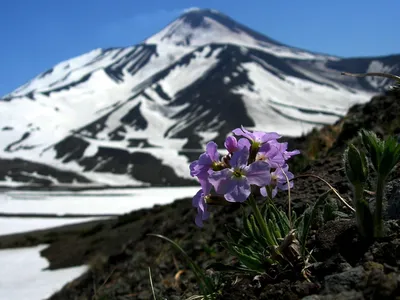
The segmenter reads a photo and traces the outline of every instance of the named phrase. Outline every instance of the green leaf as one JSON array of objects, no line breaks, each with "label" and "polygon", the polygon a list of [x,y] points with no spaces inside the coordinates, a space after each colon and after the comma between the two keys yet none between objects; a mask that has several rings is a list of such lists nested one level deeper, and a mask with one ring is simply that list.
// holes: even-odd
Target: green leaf
[{"label": "green leaf", "polygon": [[229,237],[233,242],[238,243],[239,243],[239,241],[247,237],[243,232],[241,232],[238,230],[229,225],[225,225],[225,229],[226,228],[228,232],[227,237]]},{"label": "green leaf", "polygon": [[269,220],[268,221],[268,226],[270,226],[271,227],[273,232],[276,239],[281,239],[283,237],[282,234],[281,229],[278,224],[279,222],[276,218],[275,214],[271,214],[271,216]]},{"label": "green leaf", "polygon": [[267,219],[269,219],[272,214],[274,215],[277,221],[277,223],[281,231],[281,235],[284,236],[286,236],[290,229],[290,223],[286,213],[276,207],[272,201],[269,205],[270,205],[270,213]]},{"label": "green leaf", "polygon": [[245,230],[247,234],[249,234],[252,238],[256,238],[254,237],[256,236],[253,230],[253,228],[250,220],[249,217],[246,217],[244,221]]},{"label": "green leaf", "polygon": [[[368,239],[372,237],[373,236],[374,228],[374,222],[372,214],[368,203],[362,195],[362,194],[362,191],[358,192],[354,192],[357,194],[361,194],[361,195],[357,196],[355,196],[356,198],[355,204],[356,214],[356,220],[359,231],[362,236]],[[356,187],[356,189],[360,189],[362,188]]]},{"label": "green leaf", "polygon": [[251,214],[249,217],[250,225],[252,227],[252,231],[254,234],[254,238],[258,240],[260,240],[259,239],[261,235],[261,231],[257,223],[256,222],[254,215]]},{"label": "green leaf", "polygon": [[379,168],[379,174],[385,178],[393,169],[399,161],[400,157],[400,146],[397,142],[397,140],[393,137],[389,137],[384,143],[383,155],[382,156]]},{"label": "green leaf", "polygon": [[260,272],[266,271],[264,269],[264,265],[257,259],[251,256],[240,252],[235,249],[236,255],[240,262],[247,267],[252,270]]},{"label": "green leaf", "polygon": [[277,226],[277,223],[274,223],[270,218],[267,222],[267,226],[269,227],[271,233],[273,233],[272,235],[275,245],[278,245],[278,238],[281,238],[280,230]]},{"label": "green leaf", "polygon": [[[298,216],[300,217],[295,216],[297,217],[294,217],[294,226],[295,228],[299,228],[299,223],[302,222],[303,218],[303,215]],[[294,215],[296,215],[295,213],[294,211]]]},{"label": "green leaf", "polygon": [[298,228],[299,236],[299,240],[301,247],[301,251],[302,255],[305,255],[306,249],[305,247],[308,235],[310,228],[311,228],[312,222],[316,215],[318,207],[325,201],[331,191],[332,190],[328,190],[328,191],[320,195],[316,202],[304,212],[303,217],[303,219],[300,223],[301,228]]},{"label": "green leaf", "polygon": [[378,172],[383,152],[383,144],[381,140],[377,137],[375,133],[371,131],[367,131],[363,129],[363,130],[360,131],[360,135],[362,142],[368,153],[375,171]]},{"label": "green leaf", "polygon": [[366,157],[364,153],[360,151],[351,143],[346,150],[344,154],[345,172],[348,179],[352,184],[357,184],[361,183],[363,184],[367,181],[368,177],[368,166]]},{"label": "green leaf", "polygon": [[308,207],[298,219],[298,222],[296,224],[297,234],[300,240],[302,240],[302,238],[304,235],[303,231],[304,231],[305,226],[304,225],[305,220],[305,216],[310,214],[310,208]]},{"label": "green leaf", "polygon": [[268,212],[268,205],[266,200],[262,205],[260,210],[261,214],[264,218],[265,220]]}]

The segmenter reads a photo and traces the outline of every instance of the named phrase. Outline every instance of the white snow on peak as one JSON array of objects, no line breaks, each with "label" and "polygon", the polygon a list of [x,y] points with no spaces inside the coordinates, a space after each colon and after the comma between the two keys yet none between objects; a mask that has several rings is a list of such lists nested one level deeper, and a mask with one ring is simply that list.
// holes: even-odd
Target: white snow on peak
[{"label": "white snow on peak", "polygon": [[201,8],[197,7],[191,7],[183,10],[183,13],[198,12],[202,10]]},{"label": "white snow on peak", "polygon": [[59,81],[63,78],[68,77],[72,73],[78,68],[80,68],[100,55],[102,51],[101,49],[96,49],[84,54],[59,63],[52,68],[48,71],[41,74],[25,84],[18,88],[14,91],[6,96],[17,96],[21,94],[25,94],[31,91],[47,89],[55,82]]},{"label": "white snow on peak", "polygon": [[62,87],[77,81],[101,68],[108,66],[111,62],[116,60],[134,47],[126,48],[123,52],[118,49],[111,50],[104,53],[103,49],[97,49],[71,59],[62,62],[56,65],[51,69],[39,75],[33,79],[6,96],[7,97],[16,97],[25,95],[31,92],[44,92]]},{"label": "white snow on peak", "polygon": [[[370,64],[367,70],[367,73],[372,72],[390,73],[394,73],[398,67],[396,66],[389,66],[383,65],[385,64],[379,61],[375,60],[370,63]],[[366,77],[366,81],[370,83],[372,87],[376,88],[380,88],[386,86],[391,80],[387,78],[374,76],[375,77]]]},{"label": "white snow on peak", "polygon": [[[183,17],[179,18],[173,22],[156,34],[146,40],[145,43],[150,44],[170,44],[189,47],[203,46],[211,43],[224,44],[232,44],[260,50],[270,53],[279,57],[283,57],[301,59],[316,59],[320,60],[337,59],[336,57],[317,54],[284,46],[278,45],[254,38],[253,36],[244,30],[238,29],[243,27],[239,24],[233,31],[228,27],[217,20],[208,15],[204,15],[201,26],[194,27]],[[210,11],[215,14],[220,12],[218,12]],[[198,10],[200,15],[202,10]]]}]

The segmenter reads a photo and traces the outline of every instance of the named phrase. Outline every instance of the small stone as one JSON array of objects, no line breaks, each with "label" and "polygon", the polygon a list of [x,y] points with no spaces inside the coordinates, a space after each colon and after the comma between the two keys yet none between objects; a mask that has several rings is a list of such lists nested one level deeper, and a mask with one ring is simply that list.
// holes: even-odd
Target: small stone
[{"label": "small stone", "polygon": [[393,296],[398,286],[398,284],[397,277],[395,273],[391,273],[387,275],[382,277],[382,282],[381,280],[380,285],[377,290],[375,294],[376,295],[377,299],[387,299],[387,297]]},{"label": "small stone", "polygon": [[325,277],[325,283],[324,294],[335,294],[339,293],[343,291],[349,291],[356,287],[359,283],[359,282],[363,280],[364,274],[364,269],[361,265],[360,267],[353,268],[347,271],[341,273],[330,275]]}]

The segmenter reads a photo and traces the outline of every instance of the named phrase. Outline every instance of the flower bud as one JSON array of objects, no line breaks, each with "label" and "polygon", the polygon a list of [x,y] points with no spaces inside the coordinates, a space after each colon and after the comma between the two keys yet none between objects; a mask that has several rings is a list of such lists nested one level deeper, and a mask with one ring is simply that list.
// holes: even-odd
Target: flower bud
[{"label": "flower bud", "polygon": [[352,143],[346,150],[344,154],[344,158],[345,168],[346,175],[349,181],[354,185],[364,184],[367,180],[368,176],[368,166],[366,157],[364,153],[359,151]]},{"label": "flower bud", "polygon": [[227,149],[229,153],[231,153],[235,152],[238,148],[238,143],[235,137],[233,136],[228,136],[225,141],[224,145],[226,149]]}]

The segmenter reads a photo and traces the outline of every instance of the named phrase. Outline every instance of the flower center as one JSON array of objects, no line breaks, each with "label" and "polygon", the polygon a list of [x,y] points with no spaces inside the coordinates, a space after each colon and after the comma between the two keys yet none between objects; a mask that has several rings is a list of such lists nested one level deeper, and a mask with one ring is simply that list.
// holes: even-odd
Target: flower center
[{"label": "flower center", "polygon": [[242,169],[238,168],[237,168],[235,169],[234,170],[232,176],[234,178],[240,178],[244,176],[245,175]]},{"label": "flower center", "polygon": [[219,171],[225,168],[225,166],[223,162],[214,162],[216,161],[212,162],[211,167],[212,170],[215,171]]},{"label": "flower center", "polygon": [[269,157],[267,156],[263,153],[258,153],[256,159],[257,160],[269,162]]},{"label": "flower center", "polygon": [[277,183],[277,181],[278,177],[276,176],[277,175],[271,174],[271,183],[272,185],[276,185]]}]

